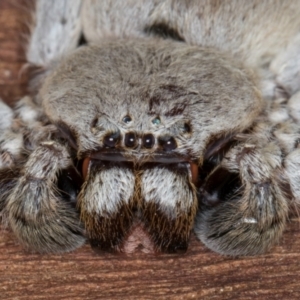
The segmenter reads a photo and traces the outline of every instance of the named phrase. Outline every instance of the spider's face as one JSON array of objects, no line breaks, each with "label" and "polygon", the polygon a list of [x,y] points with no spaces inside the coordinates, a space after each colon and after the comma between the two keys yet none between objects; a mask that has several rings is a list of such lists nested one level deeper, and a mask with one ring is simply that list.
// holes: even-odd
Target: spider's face
[{"label": "spider's face", "polygon": [[41,97],[44,110],[49,118],[66,136],[70,144],[77,152],[77,158],[83,159],[82,173],[85,180],[78,197],[78,203],[85,226],[92,244],[101,248],[120,248],[135,222],[136,218],[143,223],[156,248],[166,251],[186,250],[190,230],[193,225],[197,207],[197,202],[194,184],[197,180],[197,168],[202,165],[206,156],[210,157],[217,153],[221,145],[228,142],[228,137],[242,131],[250,125],[261,110],[261,100],[251,75],[241,67],[227,57],[211,50],[189,47],[183,44],[163,41],[134,40],[121,43],[107,42],[97,46],[82,47],[63,61],[50,74],[41,90]]},{"label": "spider's face", "polygon": [[45,110],[50,119],[71,137],[80,157],[106,149],[105,153],[112,152],[112,160],[118,159],[119,153],[128,160],[138,162],[149,161],[168,162],[192,161],[201,163],[208,143],[230,132],[238,132],[250,125],[253,119],[261,109],[260,97],[249,74],[227,62],[227,58],[220,57],[219,53],[205,50],[201,51],[197,48],[186,50],[182,44],[172,45],[165,42],[150,45],[145,41],[138,44],[115,45],[111,46],[109,42],[101,47],[85,47],[78,50],[58,67],[48,79],[41,93]]},{"label": "spider's face", "polygon": [[[44,81],[37,97],[22,100],[7,124],[0,124],[3,131],[0,148],[0,209],[7,212],[10,227],[24,244],[38,251],[54,252],[69,251],[81,245],[87,235],[92,245],[104,249],[132,249],[139,243],[149,246],[147,234],[156,249],[169,252],[186,250],[193,225],[198,237],[209,247],[218,252],[233,255],[262,253],[274,244],[283,231],[292,199],[299,199],[299,98],[269,100],[276,98],[275,87],[280,87],[285,91],[281,96],[286,97],[299,91],[299,25],[296,18],[286,18],[298,15],[299,7],[295,1],[278,1],[265,17],[265,0],[253,7],[252,0],[237,6],[234,1],[224,1],[216,6],[213,1],[148,1],[87,1],[74,1],[59,1],[49,9],[47,1],[38,1],[37,8],[42,17],[38,17],[27,55],[30,62],[45,67]],[[89,45],[70,53],[68,49],[75,49],[81,32]],[[127,237],[134,232],[139,234],[134,246],[126,244]],[[275,24],[278,29],[276,36],[268,34]],[[257,82],[251,70],[262,76]],[[158,36],[181,41],[161,40]],[[267,98],[262,100],[259,87]]]}]

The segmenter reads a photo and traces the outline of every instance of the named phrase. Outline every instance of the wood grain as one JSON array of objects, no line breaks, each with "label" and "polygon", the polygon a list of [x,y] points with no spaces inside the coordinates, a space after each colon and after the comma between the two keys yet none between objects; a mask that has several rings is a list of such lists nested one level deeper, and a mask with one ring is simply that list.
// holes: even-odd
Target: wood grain
[{"label": "wood grain", "polygon": [[0,0],[0,98],[12,105],[14,103],[27,92],[27,75],[26,68],[24,68],[26,62],[25,55],[26,36],[28,36],[29,28],[28,24],[30,23],[31,15],[29,10],[29,6],[33,7],[34,0]]},{"label": "wood grain", "polygon": [[[130,256],[107,254],[100,255],[93,252],[88,245],[72,253],[61,255],[41,255],[29,253],[23,250],[9,231],[3,229],[0,233],[0,299],[58,299],[176,299],[300,299],[300,219],[294,218],[290,223],[279,245],[272,249],[270,253],[258,257],[236,258],[223,257],[207,249],[193,237],[188,252],[184,255],[161,255],[155,256],[138,253]],[[20,34],[26,31],[26,24],[30,15],[22,5],[29,2],[19,0],[17,5],[9,0],[0,0],[0,95],[5,101],[12,103],[26,93],[27,78],[26,73],[20,77],[20,71],[25,63],[24,50],[21,42]]]},{"label": "wood grain", "polygon": [[128,256],[112,254],[95,254],[88,245],[72,253],[60,255],[44,255],[25,253],[9,232],[3,231],[0,237],[0,299],[131,299],[267,299],[300,299],[300,268],[299,264],[300,256],[300,221],[295,219],[291,223],[279,245],[268,254],[256,257],[236,258],[223,257],[208,250],[198,241],[193,237],[188,252],[184,255],[161,255],[155,256],[138,253]]}]

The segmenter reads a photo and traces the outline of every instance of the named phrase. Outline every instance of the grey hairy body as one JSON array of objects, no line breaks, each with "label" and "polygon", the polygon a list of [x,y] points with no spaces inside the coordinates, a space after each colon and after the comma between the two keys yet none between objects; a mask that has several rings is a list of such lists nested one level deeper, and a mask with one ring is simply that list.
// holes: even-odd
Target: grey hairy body
[{"label": "grey hairy body", "polygon": [[[37,1],[37,15],[28,49],[28,61],[46,71],[35,82],[32,96],[23,98],[13,111],[1,103],[1,116],[6,119],[1,124],[0,206],[3,218],[26,247],[41,252],[58,252],[71,251],[84,243],[86,238],[97,249],[131,252],[143,245],[146,251],[181,252],[187,250],[190,233],[193,228],[200,240],[213,250],[223,254],[236,255],[251,255],[265,252],[278,241],[283,232],[290,213],[297,210],[299,203],[299,139],[300,135],[299,114],[300,107],[299,90],[299,26],[297,1],[249,1],[245,4],[237,1],[83,1],[64,1],[54,4],[50,13],[46,1]],[[82,32],[88,44],[75,50]],[[42,36],[50,37],[45,43],[38,43]],[[262,17],[267,7],[271,13]]]}]

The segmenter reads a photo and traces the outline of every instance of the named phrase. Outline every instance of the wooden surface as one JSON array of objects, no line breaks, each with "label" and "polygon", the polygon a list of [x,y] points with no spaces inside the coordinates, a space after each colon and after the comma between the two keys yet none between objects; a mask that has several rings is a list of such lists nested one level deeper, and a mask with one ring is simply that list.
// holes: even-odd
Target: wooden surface
[{"label": "wooden surface", "polygon": [[[11,233],[5,230],[0,231],[0,299],[16,299],[20,300],[31,299],[127,299],[246,299],[300,299],[300,219],[292,219],[279,245],[272,249],[270,253],[258,257],[234,258],[223,257],[208,250],[198,241],[193,237],[188,252],[184,255],[163,255],[155,256],[139,254],[128,256],[107,254],[99,255],[94,253],[88,245],[72,253],[61,255],[41,255],[26,253],[19,245]],[[12,103],[26,92],[26,74],[22,77],[18,76],[25,61],[23,48],[20,44],[20,32],[24,32],[24,27],[28,19],[28,12],[18,5],[12,4],[11,0],[0,0],[0,97],[6,101]],[[17,0],[17,3],[25,3],[26,1]]]},{"label": "wooden surface", "polygon": [[28,2],[32,6],[33,0],[0,0],[0,98],[8,102],[13,103],[17,101],[26,91],[27,78],[26,77],[25,59],[24,54],[26,42],[26,36],[28,32],[28,26],[30,18],[30,14],[28,8]]},{"label": "wooden surface", "polygon": [[11,235],[5,232],[0,237],[0,299],[93,299],[241,299],[245,300],[260,299],[300,299],[300,252],[300,225],[299,221],[293,221],[281,241],[280,245],[274,248],[269,254],[261,256],[235,259],[223,257],[208,250],[193,238],[188,252],[184,255],[164,255],[156,256],[137,254],[130,256],[125,256],[109,254],[98,255],[93,252],[88,245],[72,253],[61,255],[36,255],[23,252]]}]

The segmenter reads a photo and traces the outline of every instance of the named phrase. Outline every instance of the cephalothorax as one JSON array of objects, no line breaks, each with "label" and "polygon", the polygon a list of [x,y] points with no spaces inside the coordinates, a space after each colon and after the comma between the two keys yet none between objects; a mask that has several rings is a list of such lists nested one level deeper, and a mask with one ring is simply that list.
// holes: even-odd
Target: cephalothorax
[{"label": "cephalothorax", "polygon": [[[1,124],[0,207],[3,216],[21,242],[26,246],[40,252],[60,252],[73,250],[83,244],[86,238],[98,249],[131,252],[141,244],[148,251],[179,252],[187,249],[190,232],[194,226],[197,236],[210,248],[224,254],[241,255],[262,253],[277,241],[284,229],[291,207],[297,206],[299,196],[300,130],[298,114],[300,102],[294,77],[295,68],[274,75],[265,64],[290,64],[290,56],[285,62],[282,48],[293,50],[298,37],[294,24],[284,29],[290,36],[267,57],[268,45],[259,47],[259,53],[251,54],[247,61],[243,46],[236,50],[237,60],[231,56],[230,40],[223,48],[217,43],[209,44],[204,33],[191,39],[196,33],[185,24],[199,25],[193,8],[214,7],[213,1],[201,4],[196,1],[189,3],[144,1],[146,16],[131,22],[131,26],[117,30],[111,24],[123,5],[129,10],[125,18],[130,24],[132,11],[140,9],[139,5],[126,1],[107,1],[98,8],[98,1],[85,1],[82,11],[85,36],[96,44],[82,47],[59,58],[60,52],[65,53],[64,46],[49,54],[49,69],[42,78],[38,91],[33,97],[25,97],[17,105],[14,112],[1,103]],[[93,20],[90,8],[97,8],[99,16],[106,10],[106,22],[101,25],[98,33],[89,27]],[[48,61],[35,50],[30,50],[33,42],[29,46],[29,58],[46,65]],[[80,1],[63,1],[70,9],[70,17],[79,13]],[[79,39],[79,23],[70,18],[60,22],[61,27],[71,21],[69,33],[75,31]],[[153,37],[164,29],[165,34],[195,45]],[[284,91],[279,98],[270,86],[276,86],[277,80]],[[277,3],[283,9],[289,9],[296,1],[288,1],[290,6]],[[246,40],[245,44],[255,49],[255,42]],[[45,10],[45,2],[39,1],[40,11]],[[136,30],[143,24],[143,35]],[[253,16],[244,10],[245,18]],[[226,4],[225,8],[234,5],[233,1]],[[269,1],[262,1],[261,10]],[[288,95],[296,94],[288,100]]]}]

